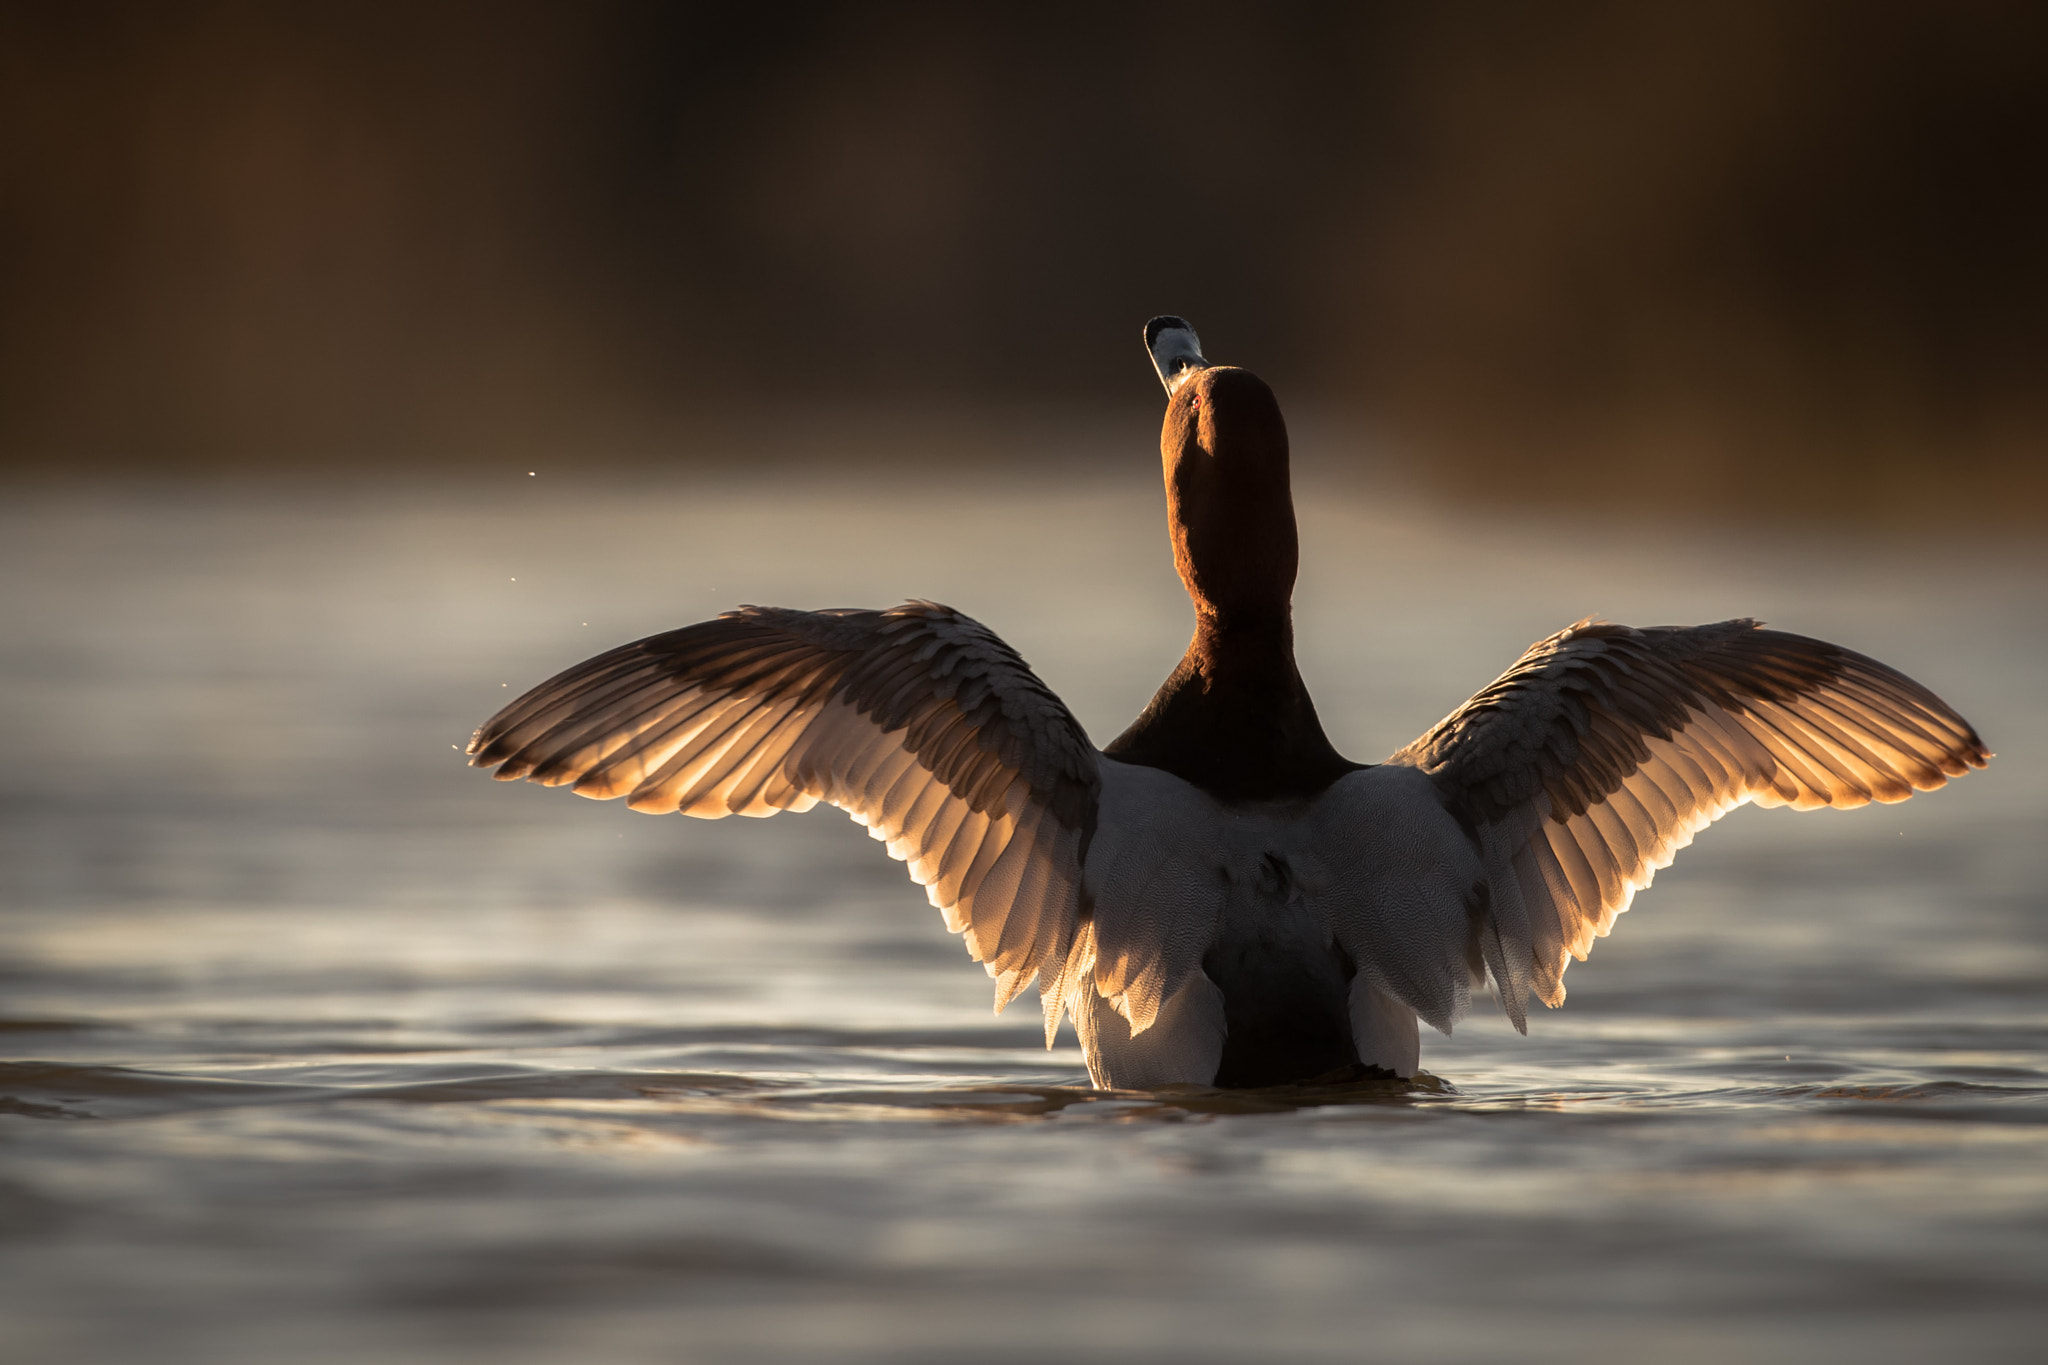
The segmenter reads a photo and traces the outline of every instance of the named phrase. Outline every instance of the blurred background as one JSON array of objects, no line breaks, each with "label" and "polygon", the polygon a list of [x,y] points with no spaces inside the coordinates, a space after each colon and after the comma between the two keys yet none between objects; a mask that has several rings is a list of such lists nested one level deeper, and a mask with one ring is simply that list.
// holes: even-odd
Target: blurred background
[{"label": "blurred background", "polygon": [[1218,357],[1259,368],[1296,413],[1321,412],[1375,468],[1452,499],[1671,502],[1744,514],[2031,522],[2048,510],[2048,175],[2048,9],[2025,1],[1231,5],[1175,5],[10,3],[0,6],[0,460],[10,472],[478,468],[502,461],[703,466],[788,454],[973,462],[1053,413],[1149,428],[1136,326],[1160,310],[1193,317]]},{"label": "blurred background", "polygon": [[[1036,1365],[1049,1354],[1122,1365],[1552,1362],[2034,1362],[2048,1324],[2048,537],[2047,5],[1988,2],[1117,5],[0,2],[0,1016],[0,1360],[118,1365],[725,1365]],[[827,810],[763,821],[653,820],[464,767],[471,729],[524,689],[598,650],[752,601],[802,607],[946,600],[998,629],[1101,743],[1122,729],[1182,653],[1191,613],[1160,532],[1159,411],[1139,326],[1169,310],[1277,386],[1296,441],[1299,663],[1334,744],[1365,761],[1404,745],[1545,634],[1590,613],[1639,624],[1749,616],[1866,651],[1928,684],[1974,723],[2000,758],[1937,794],[1841,815],[1738,811],[1678,859],[1522,1038],[1485,1002],[1423,1058],[1450,1086],[1327,1106],[1089,1093],[1070,1032],[1050,1054],[1029,1002],[992,1016],[988,981],[864,831]]]}]

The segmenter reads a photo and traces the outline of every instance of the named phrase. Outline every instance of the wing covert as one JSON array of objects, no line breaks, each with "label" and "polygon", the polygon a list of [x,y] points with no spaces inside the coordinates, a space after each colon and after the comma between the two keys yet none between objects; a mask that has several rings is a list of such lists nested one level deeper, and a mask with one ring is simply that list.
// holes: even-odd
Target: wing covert
[{"label": "wing covert", "polygon": [[1080,918],[1081,866],[1095,822],[1100,781],[1093,748],[1073,716],[1006,643],[975,621],[942,605],[913,602],[888,610],[801,611],[751,607],[616,648],[562,672],[509,704],[477,731],[469,747],[473,765],[496,768],[495,778],[565,786],[594,799],[624,798],[633,810],[714,818],[809,809],[821,800],[845,810],[900,859],[997,983],[999,1009],[1038,975],[1050,1033],[1057,1022],[1066,967]]}]

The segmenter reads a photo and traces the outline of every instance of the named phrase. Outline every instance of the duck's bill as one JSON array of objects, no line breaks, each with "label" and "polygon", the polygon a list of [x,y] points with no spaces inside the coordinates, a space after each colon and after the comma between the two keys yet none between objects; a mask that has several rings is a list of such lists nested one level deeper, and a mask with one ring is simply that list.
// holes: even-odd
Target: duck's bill
[{"label": "duck's bill", "polygon": [[1210,365],[1202,353],[1199,338],[1191,326],[1182,318],[1166,315],[1151,319],[1146,326],[1146,344],[1160,379],[1170,396],[1197,370]]}]

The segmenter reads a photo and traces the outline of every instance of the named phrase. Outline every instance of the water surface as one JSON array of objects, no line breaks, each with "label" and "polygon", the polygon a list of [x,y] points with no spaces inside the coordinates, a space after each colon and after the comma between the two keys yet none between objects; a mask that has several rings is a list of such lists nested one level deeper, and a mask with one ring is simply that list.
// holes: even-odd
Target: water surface
[{"label": "water surface", "polygon": [[1393,750],[1499,671],[1528,641],[1588,613],[1649,625],[1749,614],[1874,653],[1934,686],[1977,723],[2001,759],[1931,798],[1853,813],[1740,812],[1704,835],[1567,978],[1571,1002],[1518,1037],[1484,1003],[1453,1039],[1424,1039],[1431,1084],[1261,1095],[1091,1093],[1070,1034],[1047,1053],[1029,1000],[993,1017],[988,983],[881,849],[837,813],[703,824],[486,780],[453,751],[516,691],[600,648],[751,600],[811,607],[939,598],[983,618],[1020,648],[1103,743],[1133,714],[1176,658],[1188,624],[1144,465],[1056,495],[990,480],[875,491],[848,480],[563,488],[523,470],[483,489],[42,490],[0,510],[7,819],[0,827],[0,1358],[27,1361],[1282,1361],[2034,1359],[2048,1320],[2048,800],[2038,677],[2048,654],[2048,561],[2022,544],[1900,549],[1907,537],[1473,521],[1338,485],[1303,490],[1302,664],[1335,742],[1361,760]]}]

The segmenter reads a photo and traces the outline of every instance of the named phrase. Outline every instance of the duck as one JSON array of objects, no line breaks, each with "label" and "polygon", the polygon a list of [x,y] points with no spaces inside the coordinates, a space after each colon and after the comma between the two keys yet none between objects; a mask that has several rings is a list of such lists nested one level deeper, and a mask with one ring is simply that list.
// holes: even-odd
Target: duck
[{"label": "duck", "polygon": [[1145,324],[1144,341],[1167,398],[1160,442],[1171,554],[1196,616],[1187,652],[1130,726],[1100,749],[1019,654],[979,621],[937,602],[811,611],[751,605],[602,652],[525,692],[475,731],[469,760],[502,781],[524,779],[644,811],[715,819],[837,806],[886,845],[993,979],[998,1012],[1035,982],[1050,1049],[1063,1019],[1071,1020],[1094,1088],[1253,1088],[1417,1076],[1422,1024],[1447,1035],[1484,991],[1525,1035],[1529,1000],[1562,1006],[1565,974],[1698,831],[1740,805],[1849,808],[1933,790],[1992,757],[1970,724],[1928,689],[1876,659],[1749,620],[1642,628],[1584,619],[1530,646],[1511,667],[1416,740],[1376,765],[1349,760],[1330,743],[1295,662],[1291,606],[1299,558],[1286,425],[1273,390],[1248,369],[1211,363],[1187,320],[1160,315]]}]

